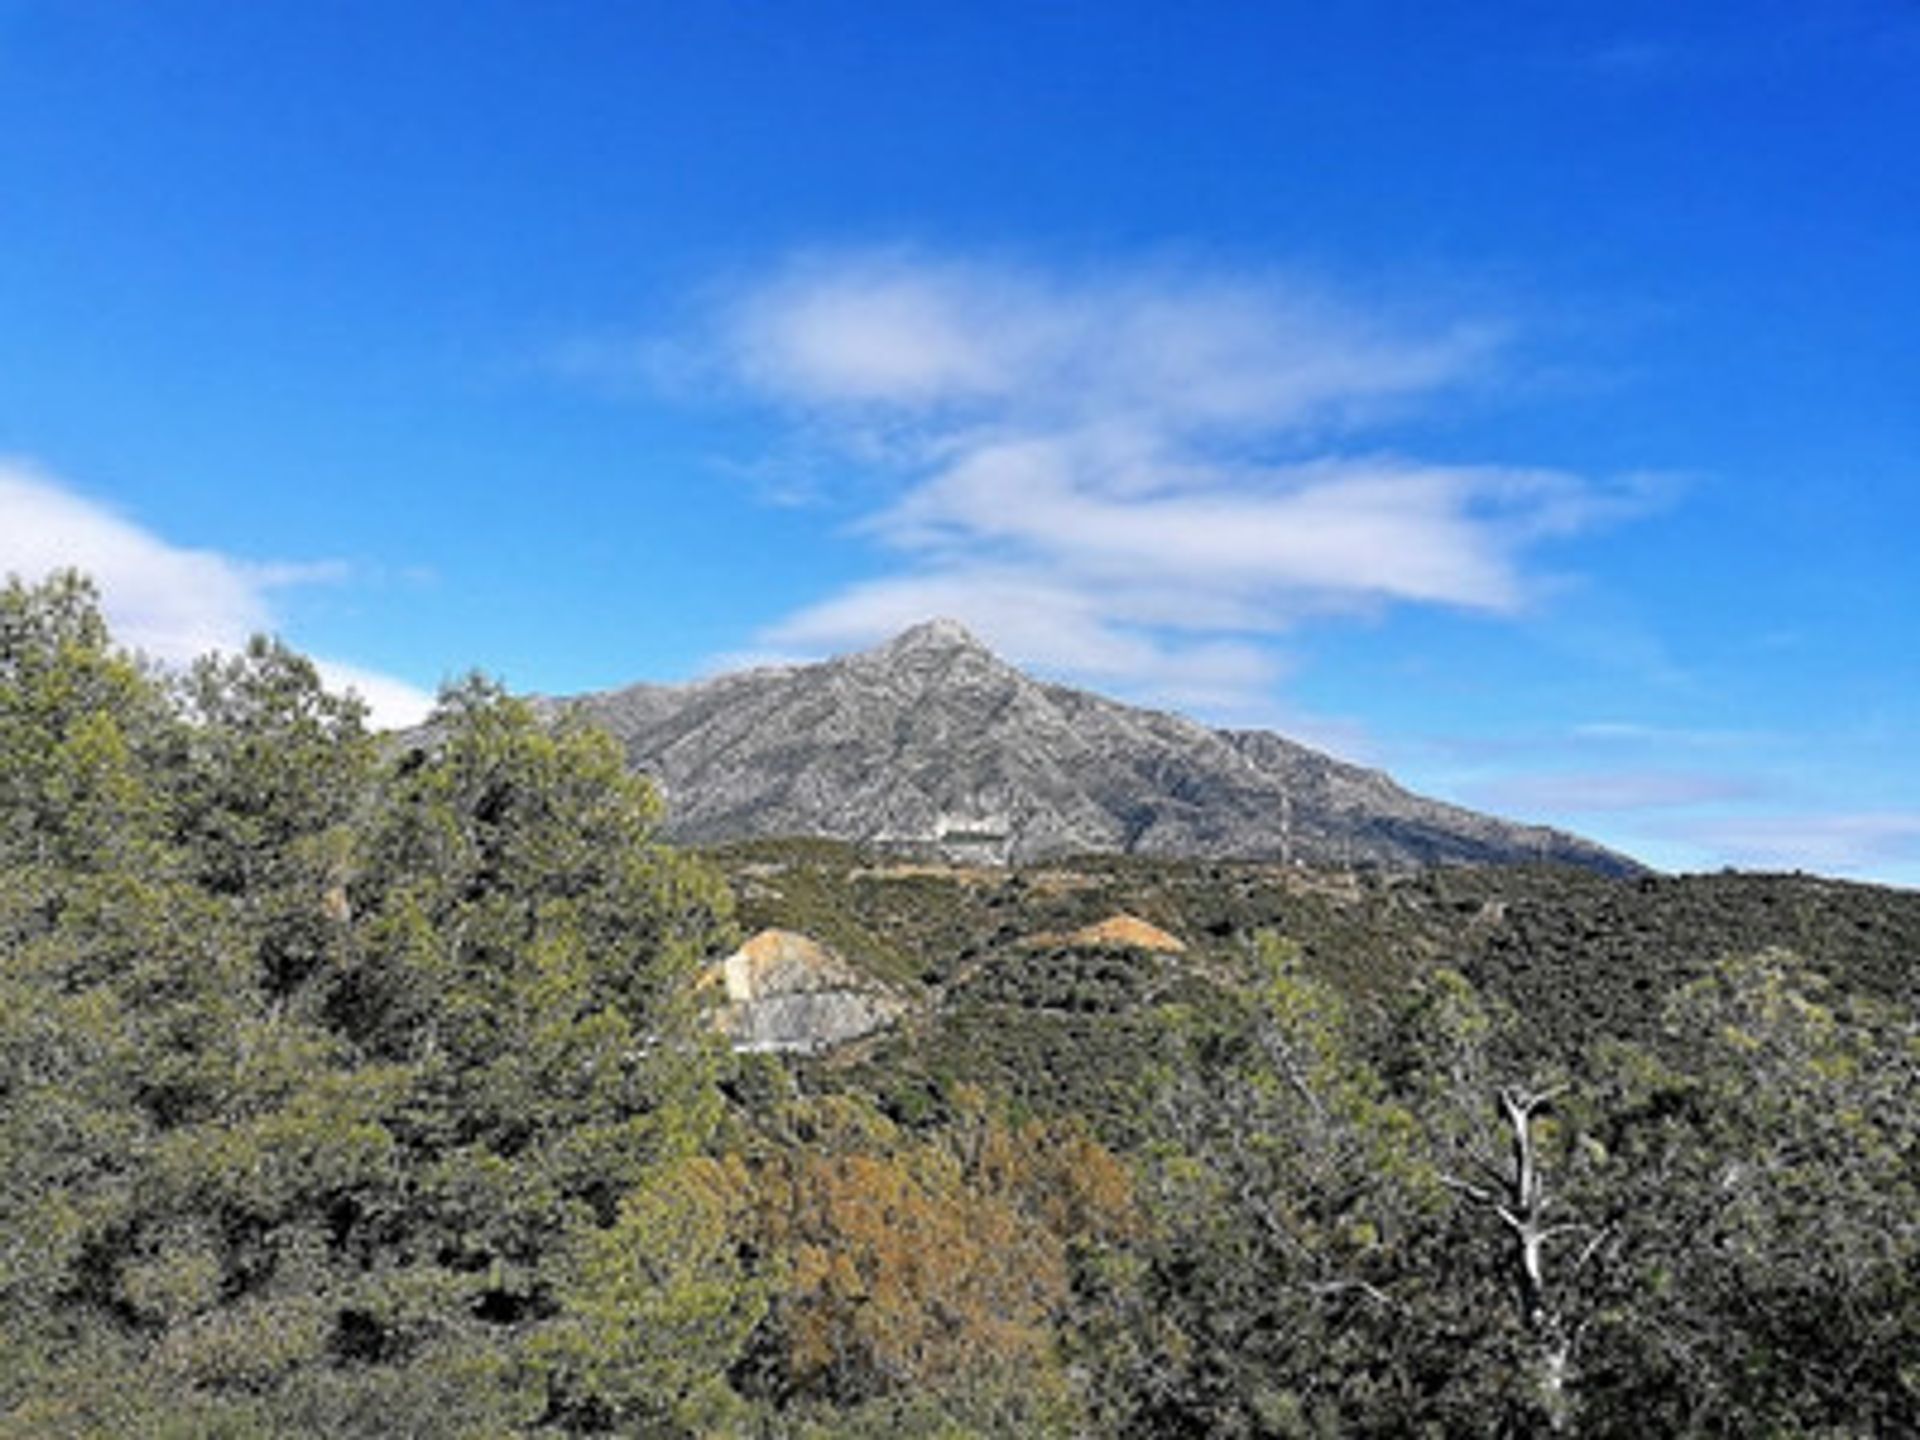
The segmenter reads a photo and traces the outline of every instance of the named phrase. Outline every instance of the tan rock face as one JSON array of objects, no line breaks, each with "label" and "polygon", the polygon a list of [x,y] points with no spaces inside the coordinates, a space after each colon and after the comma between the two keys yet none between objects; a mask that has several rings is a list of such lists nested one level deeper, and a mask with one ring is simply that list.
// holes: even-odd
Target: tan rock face
[{"label": "tan rock face", "polygon": [[703,985],[724,987],[727,1002],[714,1012],[714,1024],[739,1050],[815,1052],[843,1044],[891,1024],[905,1008],[904,1001],[854,969],[823,944],[797,932],[769,928],[758,933],[703,977]]},{"label": "tan rock face", "polygon": [[1102,921],[1068,933],[1046,932],[1029,937],[1025,944],[1033,948],[1131,948],[1159,953],[1180,954],[1187,948],[1184,942],[1162,929],[1137,917],[1125,914],[1117,914]]},{"label": "tan rock face", "polygon": [[749,1002],[777,995],[864,987],[863,979],[827,947],[799,932],[770,928],[758,932],[723,962],[723,973],[729,1001]]}]

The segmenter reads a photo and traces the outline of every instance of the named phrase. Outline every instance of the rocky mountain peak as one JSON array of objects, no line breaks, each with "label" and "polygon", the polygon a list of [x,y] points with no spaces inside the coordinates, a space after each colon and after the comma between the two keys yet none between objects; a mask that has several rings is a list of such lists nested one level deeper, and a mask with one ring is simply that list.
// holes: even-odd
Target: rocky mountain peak
[{"label": "rocky mountain peak", "polygon": [[901,632],[871,653],[879,656],[896,657],[930,653],[942,653],[965,650],[988,655],[992,652],[959,621],[948,617],[935,617],[919,623]]},{"label": "rocky mountain peak", "polygon": [[998,658],[955,619],[919,623],[875,649],[810,665],[746,672],[682,687],[641,687],[554,703],[597,720],[625,743],[631,762],[660,782],[668,803],[668,837],[698,843],[758,836],[822,836],[975,861],[1020,861],[1084,853],[1267,859],[1310,864],[1402,866],[1547,860],[1616,872],[1635,870],[1632,860],[1557,831],[1507,822],[1408,793],[1387,778],[1269,733],[1221,730],[1034,678]]}]

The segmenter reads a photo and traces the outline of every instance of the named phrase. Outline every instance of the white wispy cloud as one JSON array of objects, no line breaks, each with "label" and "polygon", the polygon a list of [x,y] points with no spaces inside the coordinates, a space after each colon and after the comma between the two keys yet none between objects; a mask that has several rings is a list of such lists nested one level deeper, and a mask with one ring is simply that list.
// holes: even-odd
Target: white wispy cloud
[{"label": "white wispy cloud", "polygon": [[172,546],[101,504],[66,487],[42,469],[23,461],[0,462],[0,569],[33,580],[62,567],[82,568],[101,586],[108,613],[120,642],[166,661],[181,662],[269,626],[268,572],[256,571],[217,552]]},{"label": "white wispy cloud", "polygon": [[[1262,695],[1283,670],[1280,661],[1263,647],[1227,638],[1188,635],[1168,640],[1156,626],[1140,624],[1144,608],[1052,578],[1037,570],[980,567],[898,576],[852,586],[775,624],[766,634],[770,644],[797,655],[848,649],[888,636],[932,615],[960,617],[999,652],[1045,669],[1142,688],[1164,703],[1226,711],[1245,706],[1249,696]],[[1177,596],[1157,605],[1151,597],[1134,596],[1154,611],[1171,612]]]},{"label": "white wispy cloud", "polygon": [[[274,593],[290,586],[338,581],[345,571],[337,563],[297,564],[248,562],[216,551],[176,546],[26,460],[0,458],[0,572],[33,581],[64,567],[86,572],[101,589],[103,607],[118,641],[164,663],[182,664],[210,651],[239,649],[251,634],[275,629]],[[356,690],[369,705],[375,725],[391,726],[417,723],[431,706],[431,696],[404,681],[330,659],[316,658],[315,664],[330,687]]]},{"label": "white wispy cloud", "polygon": [[1459,380],[1482,360],[1499,340],[1496,327],[1463,323],[1425,334],[1396,329],[1297,285],[1152,269],[1064,278],[1025,269],[896,253],[804,257],[736,301],[727,320],[734,361],[751,382],[796,403],[953,415],[973,411],[995,418],[1057,423],[1129,417],[1155,431],[1276,426],[1350,419],[1383,401]]},{"label": "white wispy cloud", "polygon": [[335,693],[353,692],[367,705],[369,723],[376,728],[397,729],[419,724],[433,708],[435,697],[411,682],[360,666],[325,657],[309,656],[325,686]]},{"label": "white wispy cloud", "polygon": [[1920,883],[1920,811],[1857,811],[1853,812],[1727,816],[1670,826],[1669,835],[1737,865],[1773,869],[1802,869],[1843,874],[1869,874],[1898,883]]},{"label": "white wispy cloud", "polygon": [[1414,324],[1340,303],[1300,283],[1151,267],[1074,275],[892,252],[805,256],[730,297],[719,316],[719,368],[756,400],[785,410],[811,444],[824,438],[887,488],[856,528],[893,558],[893,571],[788,615],[759,638],[776,651],[863,645],[936,612],[957,616],[1013,657],[1181,703],[1243,707],[1267,693],[1282,668],[1274,640],[1306,616],[1413,604],[1512,615],[1538,592],[1528,555],[1542,540],[1583,530],[1639,503],[1633,485],[1610,489],[1553,469],[1431,463],[1357,444],[1380,417],[1484,378],[1499,348],[1499,326],[1469,322]]}]

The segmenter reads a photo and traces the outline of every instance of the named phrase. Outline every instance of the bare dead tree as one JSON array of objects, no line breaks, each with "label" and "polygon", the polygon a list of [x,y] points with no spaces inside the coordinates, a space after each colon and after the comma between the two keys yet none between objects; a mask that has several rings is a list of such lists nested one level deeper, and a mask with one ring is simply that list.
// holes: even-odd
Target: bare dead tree
[{"label": "bare dead tree", "polygon": [[1571,1415],[1567,1392],[1575,1336],[1558,1293],[1549,1283],[1546,1254],[1549,1241],[1584,1233],[1588,1241],[1565,1272],[1573,1275],[1592,1258],[1606,1238],[1606,1230],[1575,1223],[1551,1224],[1546,1217],[1550,1205],[1533,1121],[1567,1088],[1560,1084],[1536,1090],[1518,1086],[1502,1086],[1495,1096],[1500,1120],[1507,1133],[1507,1155],[1499,1160],[1477,1148],[1468,1155],[1482,1175],[1478,1181],[1448,1174],[1448,1186],[1492,1211],[1510,1238],[1518,1315],[1537,1346],[1540,1394],[1554,1430],[1566,1430]]}]

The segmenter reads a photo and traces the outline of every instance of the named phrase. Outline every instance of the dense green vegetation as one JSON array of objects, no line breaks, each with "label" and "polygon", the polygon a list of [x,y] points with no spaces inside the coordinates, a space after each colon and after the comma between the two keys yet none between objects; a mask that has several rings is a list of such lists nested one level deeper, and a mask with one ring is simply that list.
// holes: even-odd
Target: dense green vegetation
[{"label": "dense green vegetation", "polygon": [[[1789,876],[1617,881],[1550,872],[1317,875],[1269,867],[1097,864],[1015,873],[895,869],[821,843],[678,854],[656,842],[659,802],[603,736],[538,717],[480,680],[452,687],[423,739],[382,744],[301,658],[272,643],[166,676],[115,650],[82,580],[0,591],[0,1436],[977,1435],[1881,1435],[1913,1433],[1920,1410],[1920,1034],[1915,1007],[1916,897]],[[919,1001],[899,1032],[817,1060],[730,1056],[714,1045],[693,979],[749,925],[802,927]],[[1120,909],[1186,938],[1182,956],[1044,942]]]}]

